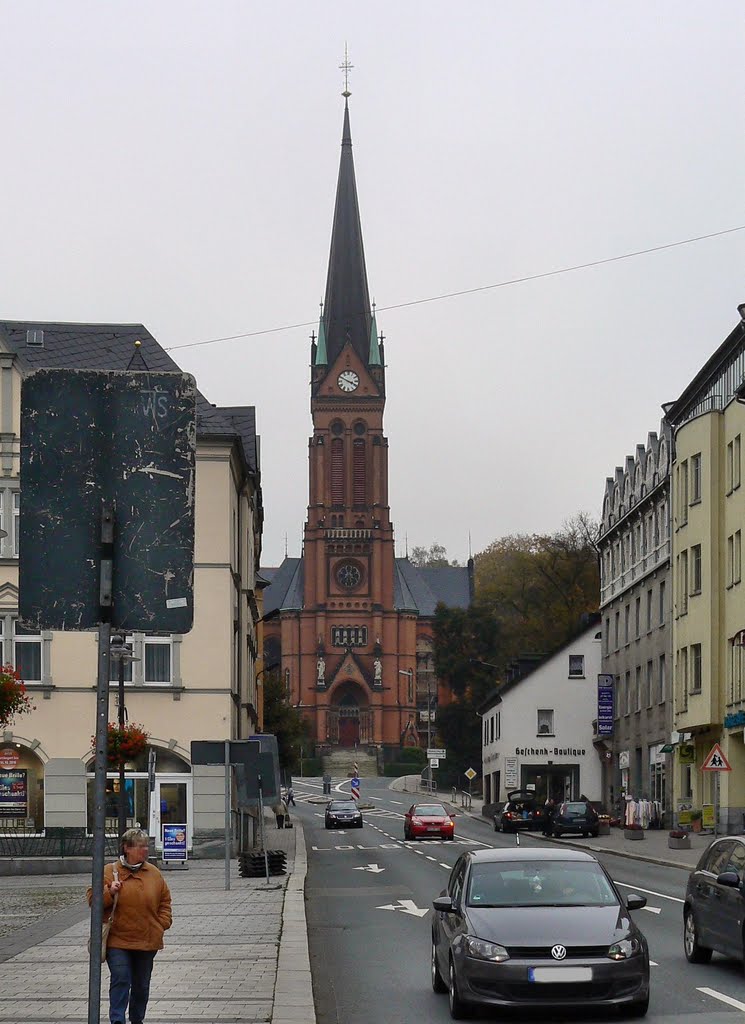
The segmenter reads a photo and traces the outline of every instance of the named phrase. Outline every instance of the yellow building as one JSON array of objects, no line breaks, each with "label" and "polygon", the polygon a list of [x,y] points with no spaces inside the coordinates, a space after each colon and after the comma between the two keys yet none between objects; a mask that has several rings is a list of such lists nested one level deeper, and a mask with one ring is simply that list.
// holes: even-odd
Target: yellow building
[{"label": "yellow building", "polygon": [[742,831],[745,811],[745,690],[742,641],[745,636],[745,586],[742,580],[742,532],[745,527],[745,494],[741,484],[741,440],[745,433],[745,408],[739,400],[745,374],[745,322],[741,321],[677,400],[664,409],[674,431],[674,455],[672,484],[672,524],[674,727],[682,735],[676,751],[675,795],[678,812],[702,810],[705,824],[713,819],[716,790],[715,774],[701,769],[714,744],[719,743],[733,771],[716,773],[720,781],[720,826],[722,831]]},{"label": "yellow building", "polygon": [[[147,769],[150,751],[155,752],[155,805],[165,821],[186,823],[189,847],[204,855],[219,854],[224,832],[224,769],[191,768],[191,739],[247,738],[260,726],[256,665],[261,647],[257,585],[263,517],[258,444],[253,407],[217,408],[198,395],[195,512],[194,626],[188,634],[163,637],[136,633],[125,639],[137,660],[125,667],[125,699],[129,722],[141,723],[149,734],[149,749],[127,765],[126,802],[128,819],[148,828],[150,802]],[[97,632],[23,632],[18,623],[18,544],[22,486],[19,476],[20,391],[23,374],[41,367],[126,370],[137,338],[147,367],[154,371],[176,371],[180,369],[142,325],[37,324],[0,321],[0,527],[8,534],[0,543],[0,639],[2,662],[17,666],[35,703],[34,712],[20,717],[0,735],[0,857],[12,853],[6,840],[12,834],[64,835],[83,852],[92,826],[92,769],[91,736],[94,731],[97,665]],[[119,786],[111,775],[107,793],[108,827],[114,833]],[[114,665],[109,720],[115,722],[118,670]]]}]

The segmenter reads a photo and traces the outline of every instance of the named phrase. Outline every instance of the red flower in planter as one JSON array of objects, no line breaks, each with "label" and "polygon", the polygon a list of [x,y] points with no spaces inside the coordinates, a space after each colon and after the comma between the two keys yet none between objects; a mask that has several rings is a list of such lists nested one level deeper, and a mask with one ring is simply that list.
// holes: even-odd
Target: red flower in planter
[{"label": "red flower in planter", "polygon": [[643,831],[642,826],[638,823],[633,823],[631,824],[626,824],[623,828],[627,831]]},{"label": "red flower in planter", "polygon": [[34,711],[35,707],[27,693],[25,685],[18,672],[11,664],[0,667],[0,726],[6,726],[12,723],[16,716]]},{"label": "red flower in planter", "polygon": [[[149,735],[142,726],[136,723],[130,723],[121,728],[116,723],[108,723],[108,763],[110,767],[119,767],[122,763],[137,758],[147,747]],[[91,748],[95,748],[95,737],[91,737]]]}]

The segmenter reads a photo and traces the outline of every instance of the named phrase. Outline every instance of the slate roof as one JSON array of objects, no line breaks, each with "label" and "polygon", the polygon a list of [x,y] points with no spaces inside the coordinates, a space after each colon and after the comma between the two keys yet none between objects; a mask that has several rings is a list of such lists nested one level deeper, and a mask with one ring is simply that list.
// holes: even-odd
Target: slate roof
[{"label": "slate roof", "polygon": [[348,104],[345,105],[342,144],[323,314],[328,364],[333,363],[349,340],[363,363],[367,365],[370,352],[371,311],[354,166]]},{"label": "slate roof", "polygon": [[304,570],[302,558],[288,558],[284,559],[279,567],[260,567],[260,574],[266,579],[270,581],[270,585],[264,590],[263,600],[264,614],[264,619],[284,609],[301,609],[303,605],[303,584]]},{"label": "slate roof", "polygon": [[[135,340],[142,342],[139,352],[148,369],[155,372],[183,372],[179,366],[142,324],[96,324],[1,320],[0,325],[0,346],[15,354],[24,373],[43,368],[126,371],[136,351]],[[208,402],[201,392],[197,391],[197,432],[203,436],[238,436],[242,442],[247,463],[252,472],[258,471],[255,426],[255,410],[251,407],[220,409]],[[43,331],[43,344],[38,347],[27,344],[28,330]],[[136,358],[134,369],[141,369]]]}]

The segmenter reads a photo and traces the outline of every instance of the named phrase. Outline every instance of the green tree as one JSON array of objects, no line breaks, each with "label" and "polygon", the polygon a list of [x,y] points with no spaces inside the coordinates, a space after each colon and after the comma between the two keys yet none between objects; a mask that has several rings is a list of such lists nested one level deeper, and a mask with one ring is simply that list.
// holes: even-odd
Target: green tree
[{"label": "green tree", "polygon": [[476,603],[489,610],[498,622],[503,643],[498,661],[502,669],[520,653],[549,653],[571,637],[577,629],[583,614],[597,610],[599,602],[599,572],[596,543],[597,525],[586,515],[580,513],[565,523],[560,530],[551,535],[511,535],[495,541],[475,558]]},{"label": "green tree", "polygon": [[306,748],[306,752],[311,749],[310,728],[300,712],[288,703],[283,682],[279,671],[273,670],[265,673],[264,686],[263,728],[265,732],[276,736],[278,745],[280,766],[292,772],[299,768],[301,746]]},{"label": "green tree", "polygon": [[434,567],[453,566],[457,567],[460,563],[456,560],[448,560],[447,552],[445,547],[435,541],[428,548],[424,546],[414,546],[409,556],[410,561],[418,567]]}]

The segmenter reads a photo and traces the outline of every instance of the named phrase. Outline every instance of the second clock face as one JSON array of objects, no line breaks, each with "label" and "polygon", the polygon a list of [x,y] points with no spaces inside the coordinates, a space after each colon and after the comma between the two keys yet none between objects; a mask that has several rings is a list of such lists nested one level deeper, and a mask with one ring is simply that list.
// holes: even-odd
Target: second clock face
[{"label": "second clock face", "polygon": [[354,370],[345,370],[340,373],[337,379],[337,382],[340,389],[345,392],[352,392],[359,386],[359,376]]}]

